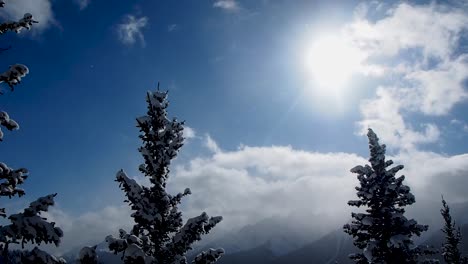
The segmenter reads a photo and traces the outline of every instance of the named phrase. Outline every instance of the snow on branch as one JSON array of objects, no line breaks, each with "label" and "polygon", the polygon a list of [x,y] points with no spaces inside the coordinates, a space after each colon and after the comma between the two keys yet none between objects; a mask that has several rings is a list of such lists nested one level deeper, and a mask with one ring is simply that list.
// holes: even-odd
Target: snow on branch
[{"label": "snow on branch", "polygon": [[38,23],[38,21],[35,21],[32,14],[28,13],[25,13],[23,17],[19,21],[15,22],[16,21],[11,21],[5,22],[0,24],[0,34],[4,34],[8,31],[15,31],[16,33],[20,33],[22,29],[25,29],[30,30],[32,25],[35,23]]},{"label": "snow on branch", "polygon": [[[6,129],[10,131],[19,129],[19,127],[18,123],[9,117],[8,113],[4,111],[0,111],[0,125],[1,126],[5,127]],[[3,141],[3,133],[0,127],[0,141]]]},{"label": "snow on branch", "polygon": [[25,209],[23,213],[13,214],[8,217],[12,224],[0,227],[0,242],[8,244],[21,242],[23,248],[25,243],[31,242],[39,245],[42,243],[54,243],[57,247],[63,234],[62,230],[58,227],[56,227],[54,222],[48,223],[46,218],[40,216],[41,212],[46,212],[50,206],[54,206],[54,198],[57,194],[53,194],[43,197],[42,197],[31,203],[29,207]]},{"label": "snow on branch", "polygon": [[9,167],[4,163],[0,162],[0,196],[7,196],[10,198],[15,195],[21,196],[25,194],[23,189],[16,187],[24,182],[27,178],[29,173],[27,169],[23,168],[17,169],[13,169]]},{"label": "snow on branch", "polygon": [[[26,76],[29,72],[29,71],[28,67],[22,64],[14,64],[6,71],[0,74],[0,83],[4,82],[10,87],[11,91],[14,91],[14,86],[20,83],[21,83],[22,78]],[[4,94],[1,91],[0,94]]]}]

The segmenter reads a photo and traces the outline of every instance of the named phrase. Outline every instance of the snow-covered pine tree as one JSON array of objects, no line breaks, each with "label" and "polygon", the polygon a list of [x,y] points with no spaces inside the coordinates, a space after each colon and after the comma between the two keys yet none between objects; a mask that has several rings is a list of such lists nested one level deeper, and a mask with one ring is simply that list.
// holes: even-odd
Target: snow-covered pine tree
[{"label": "snow-covered pine tree", "polygon": [[[137,118],[137,125],[141,133],[139,137],[142,141],[142,145],[139,150],[145,162],[139,166],[139,171],[149,178],[150,186],[143,186],[127,176],[123,169],[117,173],[116,180],[124,192],[134,213],[131,215],[136,223],[128,234],[125,230],[120,229],[120,238],[106,237],[110,250],[116,254],[120,252],[125,263],[149,263],[180,264],[187,263],[186,254],[191,248],[192,243],[201,239],[201,235],[209,233],[212,228],[223,219],[219,216],[210,218],[205,212],[198,216],[190,219],[183,225],[182,214],[178,208],[182,198],[192,192],[187,188],[184,192],[173,196],[167,193],[166,188],[171,160],[175,158],[184,141],[183,134],[183,123],[174,118],[170,120],[167,116],[167,92],[159,91],[159,86],[157,91],[153,92],[148,91],[146,100],[148,105],[147,115]],[[211,249],[209,251],[200,253],[193,262],[199,264],[215,263],[224,252],[222,249],[215,250]]]},{"label": "snow-covered pine tree", "polygon": [[[370,154],[369,165],[355,167],[350,171],[357,174],[360,185],[356,187],[358,199],[349,201],[348,205],[358,207],[362,206],[366,208],[365,213],[352,213],[353,222],[344,226],[344,231],[353,237],[355,246],[364,252],[350,255],[351,259],[360,264],[375,263],[398,264],[417,263],[420,257],[433,253],[428,247],[420,247],[413,244],[412,236],[419,235],[428,229],[428,225],[420,225],[413,219],[407,219],[404,215],[405,211],[404,207],[415,203],[415,198],[411,192],[409,187],[403,184],[405,176],[395,177],[397,172],[404,168],[400,165],[388,168],[393,164],[392,160],[385,160],[386,145],[380,145],[377,135],[369,128],[368,135]],[[433,262],[428,260],[424,262]]]},{"label": "snow-covered pine tree", "polygon": [[[30,243],[38,245],[42,243],[52,243],[58,245],[63,234],[62,230],[55,226],[55,222],[47,222],[47,219],[41,216],[41,212],[46,212],[50,206],[54,206],[54,199],[56,193],[40,198],[33,202],[22,213],[12,214],[8,218],[11,224],[0,226],[0,263],[45,264],[52,264],[65,263],[64,259],[59,259],[36,247],[32,251],[24,250],[9,250],[10,244],[20,244],[24,247],[25,243]],[[0,197],[7,197],[11,198],[15,196],[22,197],[26,192],[18,187],[27,179],[29,172],[26,168],[14,169],[10,168],[4,163],[0,162]],[[6,72],[0,74],[0,83],[5,82],[13,92],[15,86],[21,82],[21,78],[25,76],[30,70],[24,65],[20,64],[15,64],[9,68]],[[29,29],[32,24],[38,22],[33,19],[32,14],[26,13],[24,17],[17,22],[8,22],[0,24],[0,35],[9,30],[19,32],[23,28]],[[14,130],[19,129],[18,123],[11,119],[6,112],[0,110],[0,141],[4,140],[1,125],[8,130]],[[6,217],[5,208],[0,208],[0,217]],[[0,0],[0,7],[4,7],[5,2]]]},{"label": "snow-covered pine tree", "polygon": [[445,241],[442,246],[442,255],[444,259],[447,264],[468,264],[468,258],[463,256],[462,255],[459,248],[461,243],[462,236],[461,234],[460,227],[456,228],[455,221],[453,221],[450,212],[450,208],[442,196],[442,203],[443,207],[440,211],[444,220],[444,226],[442,230],[445,235]]}]

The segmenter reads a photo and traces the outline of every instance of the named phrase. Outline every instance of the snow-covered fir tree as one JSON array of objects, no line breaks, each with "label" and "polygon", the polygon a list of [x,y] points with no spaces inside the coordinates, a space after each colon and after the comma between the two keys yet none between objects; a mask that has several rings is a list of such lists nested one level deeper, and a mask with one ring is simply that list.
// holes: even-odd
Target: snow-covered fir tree
[{"label": "snow-covered fir tree", "polygon": [[[414,235],[418,236],[428,229],[428,225],[420,225],[413,219],[407,219],[404,215],[406,206],[415,203],[415,198],[411,192],[409,187],[403,184],[404,176],[396,177],[397,172],[403,169],[402,165],[390,167],[394,161],[385,159],[386,145],[380,145],[377,135],[369,128],[368,135],[370,155],[369,161],[371,165],[357,166],[351,169],[352,173],[358,174],[359,186],[356,187],[358,199],[347,202],[350,206],[365,207],[365,213],[352,213],[352,222],[344,226],[344,231],[353,237],[355,246],[364,251],[360,253],[350,255],[351,259],[360,264],[371,263],[402,264],[418,262],[422,256],[433,253],[428,247],[415,246],[412,239]],[[429,260],[423,260],[427,262],[436,262]]]},{"label": "snow-covered fir tree", "polygon": [[[49,207],[54,205],[54,198],[57,194],[51,194],[33,201],[23,212],[11,215],[7,218],[11,224],[0,226],[0,263],[47,264],[52,264],[65,263],[64,259],[59,259],[36,247],[32,250],[11,250],[10,244],[21,244],[22,248],[28,243],[38,245],[52,243],[58,245],[63,234],[62,230],[58,227],[56,227],[54,222],[49,222],[40,213],[48,211]],[[11,198],[15,196],[22,197],[26,192],[19,187],[27,178],[30,172],[25,168],[14,169],[0,161],[0,197],[6,197]],[[6,83],[13,92],[14,86],[20,83],[22,78],[30,71],[25,65],[19,64],[15,64],[6,71],[0,74],[0,83]],[[7,22],[0,24],[0,35],[9,30],[19,32],[24,28],[29,29],[33,23],[37,23],[31,14],[27,13],[24,17],[17,22]],[[8,113],[4,111],[0,111],[0,141],[3,141],[3,132],[1,126],[11,131],[12,130],[20,129],[18,123],[9,117]],[[0,216],[5,218],[7,215],[5,208],[0,208]],[[0,7],[4,7],[5,2],[0,0]]]},{"label": "snow-covered fir tree", "polygon": [[461,243],[462,236],[461,234],[460,227],[456,228],[455,221],[453,221],[450,212],[450,208],[442,196],[442,203],[443,207],[440,211],[444,220],[444,226],[442,230],[445,235],[445,241],[442,246],[442,255],[444,259],[447,264],[468,264],[468,258],[463,256],[462,255],[459,248]]},{"label": "snow-covered fir tree", "polygon": [[[132,216],[136,224],[130,232],[121,229],[119,239],[109,235],[106,239],[110,250],[116,254],[120,252],[125,263],[162,263],[166,264],[187,263],[186,253],[190,250],[193,243],[201,239],[201,235],[209,233],[212,228],[223,219],[219,216],[211,218],[204,212],[198,216],[190,219],[184,224],[178,207],[183,197],[192,193],[187,187],[184,192],[173,195],[167,193],[166,188],[171,160],[175,158],[184,141],[183,134],[183,123],[174,118],[172,120],[167,117],[168,100],[166,92],[159,91],[159,86],[156,92],[147,92],[146,100],[148,105],[147,115],[137,118],[137,126],[141,132],[139,137],[142,141],[142,145],[139,150],[145,162],[139,166],[139,171],[149,178],[150,186],[142,186],[132,179],[122,170],[117,173],[116,180],[125,194],[133,212]],[[225,251],[221,249],[210,249],[209,251],[200,253],[193,262],[198,264],[205,263],[215,263]]]}]

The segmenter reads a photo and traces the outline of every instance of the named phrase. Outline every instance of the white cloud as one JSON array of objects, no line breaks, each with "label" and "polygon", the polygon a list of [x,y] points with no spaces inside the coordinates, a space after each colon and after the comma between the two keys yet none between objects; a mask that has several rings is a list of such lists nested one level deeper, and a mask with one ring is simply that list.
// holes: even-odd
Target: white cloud
[{"label": "white cloud", "polygon": [[120,206],[108,206],[101,209],[102,210],[87,212],[78,216],[74,216],[56,207],[52,207],[44,216],[51,222],[56,222],[56,225],[62,229],[64,233],[64,237],[61,241],[60,247],[48,246],[47,250],[55,254],[60,255],[84,245],[93,245],[104,241],[106,236],[111,234],[115,236],[120,228],[123,228],[127,230],[131,229],[133,221],[130,216],[131,212],[130,208],[127,204],[123,204]]},{"label": "white cloud", "polygon": [[[360,133],[364,134],[368,126],[375,128],[389,144],[396,148],[413,148],[419,144],[436,142],[440,135],[439,129],[433,124],[411,125],[404,115],[408,112],[415,112],[425,115],[438,116],[447,115],[455,105],[465,101],[468,97],[463,83],[468,77],[468,55],[456,53],[461,35],[468,27],[468,13],[462,10],[435,4],[425,5],[413,5],[402,3],[390,8],[376,3],[360,5],[357,9],[354,21],[344,27],[344,33],[366,56],[365,62],[370,67],[377,67],[384,70],[378,75],[383,78],[387,85],[378,87],[375,98],[365,101],[360,105],[363,118],[358,124]],[[372,21],[369,17],[381,12],[385,15],[379,19]]]},{"label": "white cloud", "polygon": [[366,134],[368,128],[373,128],[387,143],[390,147],[403,149],[407,150],[415,148],[416,144],[436,142],[439,138],[440,134],[438,127],[434,124],[422,124],[423,131],[417,131],[405,121],[401,113],[402,105],[402,100],[399,100],[393,93],[395,89],[384,87],[379,87],[376,92],[376,98],[361,102],[361,111],[363,119],[358,122],[359,130],[359,134]]},{"label": "white cloud", "polygon": [[368,6],[365,12],[361,11],[360,15],[356,17],[355,21],[347,27],[348,32],[357,40],[360,47],[368,51],[371,55],[382,56],[395,56],[404,49],[415,48],[421,48],[426,57],[435,56],[445,58],[451,54],[459,39],[461,32],[468,27],[468,18],[462,10],[454,9],[434,4],[418,6],[402,3],[385,11],[387,16],[375,22],[370,21],[365,17],[375,10],[375,6]]},{"label": "white cloud", "polygon": [[[170,183],[177,191],[187,187],[191,188],[193,194],[184,201],[186,215],[194,215],[203,210],[212,215],[223,215],[224,220],[223,226],[229,229],[253,223],[268,217],[288,217],[291,225],[299,225],[311,229],[323,228],[323,232],[339,227],[348,220],[351,208],[347,205],[347,201],[355,198],[355,187],[358,183],[355,175],[349,172],[352,167],[369,163],[366,159],[352,153],[320,153],[303,151],[284,146],[262,147],[252,147],[244,146],[237,150],[217,152],[208,157],[192,159],[187,165],[175,167]],[[468,171],[468,155],[446,156],[433,153],[414,151],[403,152],[394,157],[396,163],[405,165],[404,173],[411,188],[415,190],[417,201],[438,201],[441,193],[448,194],[447,199],[453,202],[467,201],[468,197],[462,187],[450,192],[453,186],[467,186],[459,183],[468,180],[465,176]],[[430,207],[437,212],[439,204]],[[431,215],[433,211],[425,211],[426,216]],[[320,220],[312,221],[318,217],[327,221]]]},{"label": "white cloud", "polygon": [[74,0],[75,3],[79,6],[80,10],[82,10],[86,9],[91,2],[91,0]]},{"label": "white cloud", "polygon": [[177,24],[172,24],[168,25],[168,29],[167,27],[168,32],[172,32],[177,30],[179,27]]},{"label": "white cloud", "polygon": [[148,22],[148,17],[143,17],[137,18],[132,15],[128,15],[125,17],[125,21],[117,26],[117,31],[119,39],[123,44],[128,45],[132,45],[139,41],[143,47],[145,43],[144,35],[141,30],[146,27]]},{"label": "white cloud", "polygon": [[217,144],[211,137],[209,134],[206,134],[205,136],[205,140],[204,144],[210,151],[214,153],[218,153],[222,151],[221,150]]},{"label": "white cloud", "polygon": [[52,25],[57,23],[54,17],[54,14],[52,10],[52,2],[49,0],[17,0],[13,1],[8,1],[3,9],[5,12],[0,12],[0,16],[4,19],[7,19],[13,21],[17,21],[23,17],[25,13],[31,13],[33,16],[39,23],[33,25],[31,31],[35,34],[41,33]]},{"label": "white cloud", "polygon": [[196,137],[196,133],[194,129],[188,126],[184,125],[183,136],[186,140],[189,139],[195,138]]},{"label": "white cloud", "polygon": [[463,83],[468,76],[468,55],[461,55],[455,59],[441,63],[435,68],[426,70],[420,69],[408,72],[405,77],[408,80],[415,83],[413,89],[407,91],[417,94],[412,96],[415,100],[409,101],[406,103],[425,114],[432,115],[444,115],[450,112],[454,105],[460,102],[465,101],[468,97],[468,93],[465,91]]},{"label": "white cloud", "polygon": [[[286,217],[291,226],[300,230],[322,234],[340,227],[350,218],[350,212],[357,210],[347,205],[347,201],[356,198],[356,192],[354,188],[358,183],[356,175],[349,172],[352,167],[369,163],[365,158],[352,153],[321,153],[298,150],[288,146],[256,147],[243,146],[233,151],[217,151],[205,157],[194,157],[188,162],[172,169],[168,185],[169,189],[178,192],[189,186],[193,193],[182,201],[184,221],[204,211],[211,215],[222,215],[224,219],[214,232],[231,230],[272,217]],[[394,157],[395,163],[405,165],[406,184],[410,186],[418,202],[409,208],[413,211],[419,207],[417,220],[434,218],[434,213],[438,213],[440,193],[444,195],[451,203],[468,201],[464,187],[468,184],[468,155],[445,156],[430,152],[412,151],[401,153]],[[116,234],[119,228],[129,229],[132,224],[129,206],[123,203],[122,206],[109,206],[97,211],[85,213],[76,217],[55,208],[45,215],[65,231],[62,245],[59,249],[46,248],[52,252],[62,253],[78,246],[100,242],[109,234]]]},{"label": "white cloud", "polygon": [[233,12],[240,10],[240,7],[238,3],[234,0],[218,0],[214,2],[213,7],[222,9],[226,11]]},{"label": "white cloud", "polygon": [[[185,165],[176,167],[171,182],[175,189],[191,188],[193,194],[184,201],[184,206],[188,215],[194,215],[201,210],[213,215],[223,215],[224,219],[223,227],[235,228],[273,216],[291,217],[291,223],[306,225],[315,214],[321,214],[327,216],[343,215],[346,211],[346,203],[352,196],[354,191],[353,186],[355,179],[349,172],[350,168],[366,161],[354,154],[338,153],[313,153],[295,150],[290,147],[251,147],[243,146],[239,150],[226,152],[216,151],[208,158],[195,158]],[[337,219],[325,224],[329,227],[342,225],[343,219]],[[328,196],[332,190],[341,190],[332,197]]]}]

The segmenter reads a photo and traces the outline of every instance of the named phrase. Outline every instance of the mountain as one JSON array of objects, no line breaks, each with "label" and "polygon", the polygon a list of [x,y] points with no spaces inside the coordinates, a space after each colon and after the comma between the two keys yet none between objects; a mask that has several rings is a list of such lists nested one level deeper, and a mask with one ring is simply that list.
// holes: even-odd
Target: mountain
[{"label": "mountain", "polygon": [[335,260],[342,264],[351,263],[347,255],[359,251],[353,246],[351,237],[350,237],[341,230],[337,230],[330,233],[317,240],[287,254],[279,256],[276,256],[271,250],[271,245],[267,243],[253,249],[243,251],[224,255],[218,263],[223,264],[233,264],[237,263],[250,264],[296,264],[311,263],[318,264],[335,263]]},{"label": "mountain", "polygon": [[281,256],[298,249],[307,244],[317,239],[320,233],[309,230],[297,225],[292,224],[287,219],[279,218],[266,218],[254,224],[245,226],[239,230],[225,233],[219,237],[207,242],[203,241],[195,248],[195,252],[199,252],[208,248],[217,248],[221,247],[231,254],[239,252],[254,250],[254,252],[261,248],[268,249],[275,256]]},{"label": "mountain", "polygon": [[[232,264],[236,263],[249,264],[297,264],[301,263],[330,264],[336,261],[341,264],[353,263],[349,260],[348,255],[359,251],[352,243],[352,238],[340,229],[320,235],[328,229],[314,226],[316,230],[321,230],[320,232],[305,228],[304,225],[292,224],[287,218],[267,218],[256,223],[245,226],[239,230],[221,233],[215,233],[215,236],[209,236],[203,239],[188,256],[189,261],[201,251],[210,248],[224,248],[227,253],[218,263],[223,264]],[[427,202],[427,205],[423,204],[421,212],[414,210],[413,215],[421,224],[430,224],[430,230],[421,238],[415,238],[415,242],[433,246],[439,250],[444,240],[444,235],[440,230],[442,226],[442,218],[438,212],[437,204]],[[468,256],[468,203],[452,204],[451,206],[453,217],[460,224],[463,236],[462,245],[462,252]],[[101,242],[97,248],[99,256],[103,264],[118,264],[122,263],[119,256],[108,251],[106,242]],[[80,247],[62,256],[71,264],[75,263],[75,259],[81,247]],[[433,256],[437,258],[441,260],[441,256]]]},{"label": "mountain", "polygon": [[222,257],[217,263],[222,264],[231,264],[246,263],[265,264],[272,263],[275,258],[274,253],[270,249],[268,244],[266,244],[249,250],[238,252],[232,254],[228,254]]},{"label": "mountain", "polygon": [[286,255],[277,258],[270,264],[289,264],[310,263],[323,264],[334,263],[337,261],[342,264],[345,263],[352,263],[349,258],[348,255],[352,253],[358,252],[358,250],[353,244],[351,237],[343,232],[344,231],[340,229],[330,233],[315,241],[301,248]]}]

